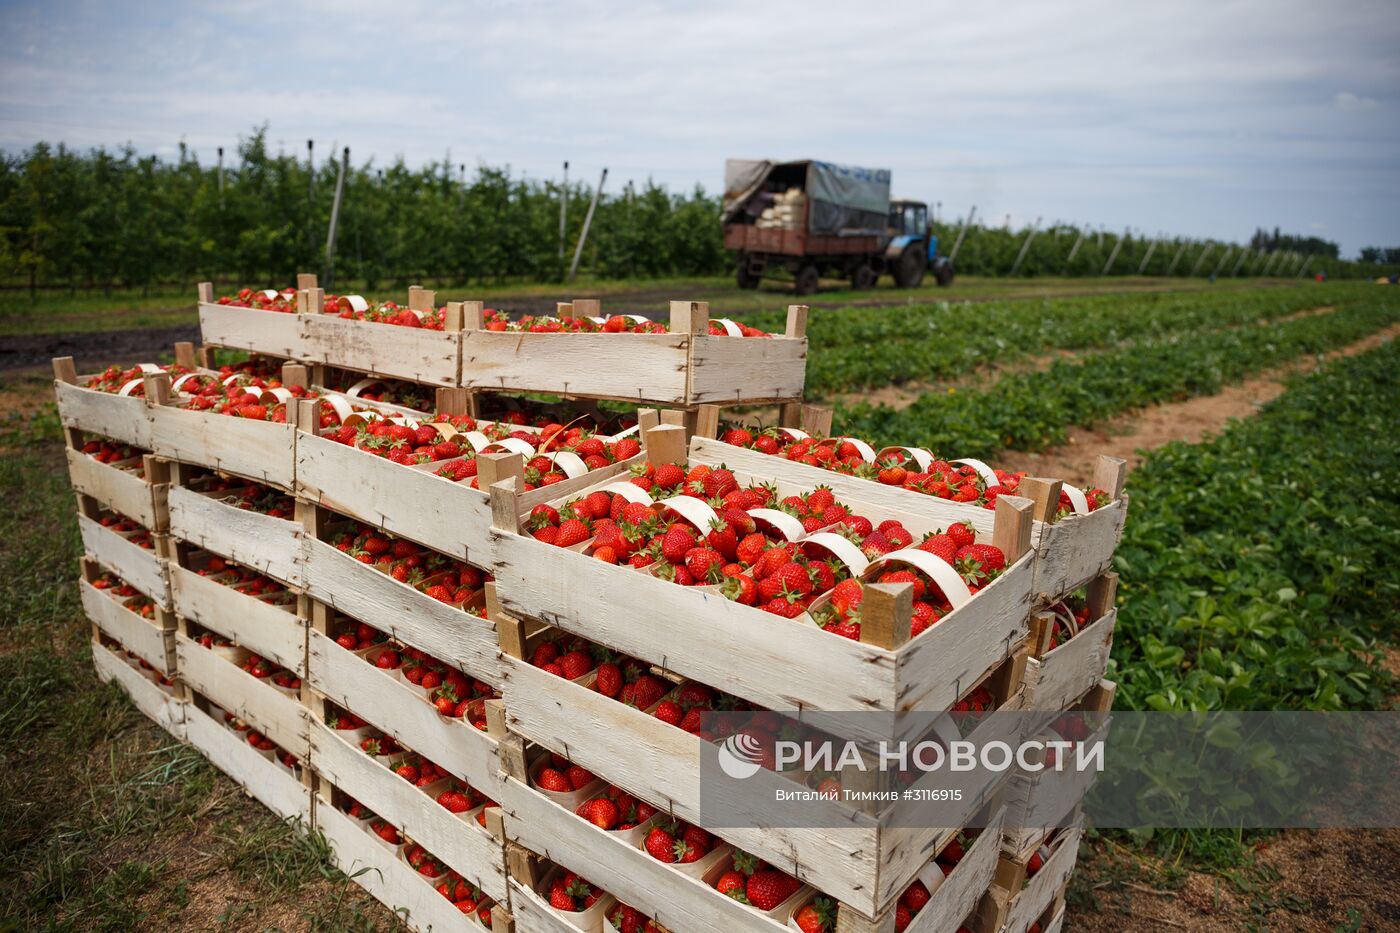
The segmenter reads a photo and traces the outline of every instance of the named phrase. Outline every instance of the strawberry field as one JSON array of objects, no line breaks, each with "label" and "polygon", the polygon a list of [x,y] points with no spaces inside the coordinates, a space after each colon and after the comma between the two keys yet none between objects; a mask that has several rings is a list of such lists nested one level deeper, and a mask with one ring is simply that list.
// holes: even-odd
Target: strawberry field
[{"label": "strawberry field", "polygon": [[[823,713],[850,708],[1003,709],[1387,709],[1394,701],[1400,536],[1396,303],[1387,290],[1363,285],[749,312],[680,301],[642,321],[583,299],[531,316],[414,290],[405,304],[324,295],[309,280],[283,292],[199,296],[205,348],[84,373],[56,360],[58,382],[5,378],[4,620],[0,712],[6,751],[0,805],[12,833],[3,868],[25,884],[0,917],[36,929],[214,928],[665,929],[1030,931],[1119,929],[1141,917],[1140,893],[1206,882],[1229,892],[1217,923],[1286,927],[1373,922],[1366,908],[1303,906],[1266,890],[1305,884],[1306,865],[1272,862],[1266,851],[1300,834],[1014,832],[1001,821],[1028,778],[975,790],[962,824],[916,836],[917,860],[856,829],[708,827],[697,795],[699,764],[720,739],[704,716],[742,709],[761,748],[796,706],[806,728],[831,728]],[[1076,477],[1036,476],[1023,463],[1032,452],[1066,452],[1074,432],[1206,402],[1245,380],[1278,381],[1277,398],[1196,442],[1153,446],[1132,471],[1087,449]],[[1357,885],[1385,887],[1367,875],[1396,839],[1353,834]],[[795,776],[811,789],[859,780],[840,770]]]}]

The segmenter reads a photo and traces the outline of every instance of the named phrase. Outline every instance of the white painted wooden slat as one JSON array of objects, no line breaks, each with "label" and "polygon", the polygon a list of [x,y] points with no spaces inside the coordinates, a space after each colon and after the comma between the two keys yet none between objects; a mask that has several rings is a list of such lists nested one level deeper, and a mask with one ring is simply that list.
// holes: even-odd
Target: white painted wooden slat
[{"label": "white painted wooden slat", "polygon": [[1113,555],[1122,534],[1129,500],[1125,496],[1086,515],[1072,515],[1051,525],[1036,522],[1033,527],[1033,544],[1039,557],[1033,589],[1037,605],[1048,605],[1071,593],[1111,567]]},{"label": "white painted wooden slat", "polygon": [[495,631],[492,623],[442,603],[345,554],[328,544],[309,538],[305,540],[306,554],[307,593],[317,600],[389,634],[392,638],[424,650],[438,659],[488,683],[499,684],[500,672]]},{"label": "white painted wooden slat", "polygon": [[461,352],[461,334],[348,319],[326,314],[296,314],[301,327],[300,336],[306,361],[326,364],[376,375],[400,378],[449,388],[457,384]]},{"label": "white painted wooden slat", "polygon": [[460,720],[445,718],[429,703],[389,672],[381,671],[362,658],[340,647],[330,638],[315,631],[308,632],[309,683],[321,694],[398,739],[402,744],[426,757],[495,800],[500,798],[501,784],[499,749],[496,739]]},{"label": "white painted wooden slat", "polygon": [[105,682],[116,681],[124,690],[138,709],[148,718],[154,721],[177,739],[184,740],[186,704],[171,695],[152,682],[103,645],[93,642],[91,646],[94,662],[99,678]]},{"label": "white painted wooden slat", "polygon": [[1085,627],[1076,635],[1049,652],[1041,659],[1028,659],[1026,671],[1028,700],[1032,708],[1040,710],[1064,710],[1070,707],[1098,684],[1106,672],[1116,620],[1116,608]]},{"label": "white painted wooden slat", "polygon": [[78,525],[85,552],[103,566],[151,598],[163,608],[170,608],[171,602],[165,561],[152,549],[141,548],[100,523],[84,515],[78,515]]},{"label": "white painted wooden slat", "polygon": [[294,454],[293,449],[294,426],[287,424],[253,420],[185,409],[172,405],[151,406],[152,430],[151,449],[161,456],[242,476],[288,491],[293,489]]},{"label": "white painted wooden slat", "polygon": [[126,397],[81,387],[77,385],[56,381],[55,388],[60,419],[64,425],[105,436],[149,450],[152,445],[152,427],[145,401],[138,397]]},{"label": "white painted wooden slat", "polygon": [[176,614],[224,636],[246,648],[304,676],[305,668],[305,622],[299,618],[293,608],[274,605],[240,593],[191,570],[177,566],[171,568],[171,582]]},{"label": "white painted wooden slat", "polygon": [[310,825],[310,791],[301,781],[253,748],[239,735],[193,706],[186,709],[186,739],[216,766],[282,819],[297,818]]},{"label": "white painted wooden slat", "polygon": [[1035,876],[1018,892],[1012,892],[1006,924],[1002,927],[1002,933],[1025,933],[1057,897],[1072,873],[1077,860],[1079,843],[1082,831],[1077,826],[1060,834],[1052,847],[1052,852]]},{"label": "white painted wooden slat", "polygon": [[287,359],[298,360],[306,358],[306,347],[301,335],[301,325],[297,313],[235,307],[213,303],[200,303],[198,310],[202,341],[205,345],[245,350]]},{"label": "white painted wooden slat", "polygon": [[[354,820],[318,799],[315,811],[317,828],[330,844],[336,865],[346,874],[392,911],[398,912],[407,925],[420,933],[481,933],[463,914],[405,862],[398,858],[395,849],[378,844]],[[520,933],[525,933],[527,928],[517,926]]]},{"label": "white painted wooden slat", "polygon": [[804,391],[807,342],[805,338],[737,338],[696,335],[692,340],[690,355],[691,375],[687,404],[722,404],[749,401],[777,401],[801,399]]},{"label": "white painted wooden slat", "polygon": [[171,534],[294,587],[304,587],[302,528],[296,522],[236,507],[219,494],[207,494],[179,486],[170,489],[169,502]]},{"label": "white painted wooden slat", "polygon": [[955,933],[973,911],[993,879],[998,862],[999,842],[1005,813],[1002,809],[987,824],[953,871],[946,876],[940,886],[906,929],[906,933]]},{"label": "white painted wooden slat", "polygon": [[[504,696],[509,729],[547,747],[682,818],[693,821],[700,819],[700,770],[702,753],[713,755],[716,747],[640,711],[512,658],[506,657]],[[869,915],[875,912],[873,890],[878,858],[878,836],[873,825],[864,828],[738,827],[725,832],[731,842],[766,859]],[[775,788],[788,786],[789,779],[762,771],[752,779],[772,781]]]},{"label": "white painted wooden slat", "polygon": [[158,497],[165,496],[169,489],[167,484],[153,484],[131,473],[100,462],[94,458],[71,448],[66,448],[70,480],[74,490],[97,499],[101,504],[134,520],[153,531],[162,531],[162,511],[158,509]]},{"label": "white painted wooden slat", "polygon": [[157,624],[126,608],[121,599],[112,597],[95,588],[85,580],[79,580],[81,598],[87,617],[105,633],[142,658],[167,677],[173,676],[167,658],[173,660],[173,630],[164,630]]},{"label": "white painted wooden slat", "polygon": [[177,663],[180,679],[227,711],[248,722],[274,742],[304,759],[308,741],[307,722],[309,711],[297,701],[247,673],[231,662],[192,641],[176,634]]},{"label": "white painted wooden slat", "polygon": [[536,334],[471,330],[463,332],[462,357],[462,386],[482,389],[550,392],[573,396],[686,404],[688,336],[679,334]]},{"label": "white painted wooden slat", "polygon": [[[506,899],[505,862],[502,842],[492,836],[471,817],[450,813],[430,796],[357,748],[345,742],[321,723],[312,725],[312,763],[318,774],[397,827],[407,836],[425,847],[441,861],[475,883],[496,900]],[[375,845],[367,837],[365,845]]]}]

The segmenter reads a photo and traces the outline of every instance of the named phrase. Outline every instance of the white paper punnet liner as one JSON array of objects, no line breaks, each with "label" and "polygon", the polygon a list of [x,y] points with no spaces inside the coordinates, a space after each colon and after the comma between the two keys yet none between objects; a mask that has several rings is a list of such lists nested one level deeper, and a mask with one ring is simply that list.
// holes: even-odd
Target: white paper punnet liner
[{"label": "white paper punnet liner", "polygon": [[269,299],[276,299],[280,297],[280,292],[273,289],[265,289],[260,292],[260,294]]},{"label": "white paper punnet liner", "polygon": [[1083,491],[1077,487],[1067,483],[1062,483],[1062,489],[1067,495],[1070,500],[1073,509],[1076,514],[1082,515],[1090,513],[1087,499]]},{"label": "white paper punnet liner", "polygon": [[599,316],[587,316],[589,320],[600,326],[605,325],[607,318]]},{"label": "white paper punnet liner", "polygon": [[359,295],[346,295],[339,297],[350,304],[351,310],[358,312],[368,311],[369,305],[366,299]]},{"label": "white paper punnet liner", "polygon": [[876,452],[869,444],[862,440],[857,438],[846,436],[838,436],[827,439],[837,443],[838,447],[841,442],[849,442],[855,447],[862,458],[867,463],[874,463],[876,459]]},{"label": "white paper punnet liner", "polygon": [[746,513],[753,517],[766,522],[774,527],[790,542],[795,542],[802,538],[805,533],[805,529],[801,521],[789,514],[778,510],[763,508],[753,508]]},{"label": "white paper punnet liner", "polygon": [[922,448],[899,446],[893,446],[882,449],[877,456],[882,459],[888,454],[896,452],[905,452],[917,465],[920,472],[926,472],[933,461],[933,455],[927,450]]},{"label": "white paper punnet liner", "polygon": [[175,393],[180,393],[185,383],[192,379],[201,377],[204,374],[198,373],[187,373],[174,380],[171,386],[171,391]]},{"label": "white paper punnet liner", "polygon": [[636,424],[631,427],[624,430],[612,436],[609,440],[614,441],[640,433],[640,424]]},{"label": "white paper punnet liner", "polygon": [[[534,447],[519,438],[508,437],[497,441],[486,440],[486,446],[497,446],[511,452],[518,453],[527,458],[534,456],[536,452]],[[479,452],[483,451],[485,447],[474,447]],[[479,432],[469,432],[475,434]]]},{"label": "white paper punnet liner", "polygon": [[907,548],[884,555],[870,564],[869,570],[878,569],[889,563],[906,563],[920,570],[938,586],[955,611],[960,608],[972,599],[972,595],[967,585],[953,567],[931,553],[914,548]]},{"label": "white paper punnet liner", "polygon": [[786,435],[789,439],[796,440],[803,440],[810,439],[810,435],[799,429],[794,428],[780,427],[778,430]]},{"label": "white paper punnet liner", "polygon": [[638,324],[645,323],[651,323],[651,319],[643,315],[637,314],[625,314],[623,316]]},{"label": "white paper punnet liner", "polygon": [[999,482],[994,471],[986,464],[979,460],[971,458],[962,458],[950,462],[963,464],[972,467],[982,479],[987,487],[997,486]]},{"label": "white paper punnet liner", "polygon": [[287,389],[282,387],[264,389],[260,400],[266,402],[271,398],[276,403],[286,404],[293,397],[291,392]]},{"label": "white paper punnet liner", "polygon": [[673,510],[700,531],[702,537],[710,532],[713,526],[719,519],[713,508],[703,501],[694,497],[681,495],[662,500],[658,504]]},{"label": "white paper punnet liner", "polygon": [[742,329],[733,321],[727,318],[714,319],[714,323],[719,324],[725,331],[727,336],[734,337],[743,337]]},{"label": "white paper punnet liner", "polygon": [[221,385],[227,386],[235,382],[241,374],[237,373],[234,373],[221,380]]},{"label": "white paper punnet liner", "polygon": [[158,373],[164,371],[159,365],[148,363],[143,363],[138,365],[142,373]]},{"label": "white paper punnet liner", "polygon": [[358,398],[362,392],[371,386],[383,384],[383,380],[372,378],[366,378],[358,381],[347,389],[346,393],[349,397]]},{"label": "white paper punnet liner", "polygon": [[846,565],[852,575],[858,577],[864,574],[870,562],[863,552],[853,542],[841,535],[833,532],[818,532],[804,538],[800,544],[815,544],[828,550]]},{"label": "white paper punnet liner", "polygon": [[343,398],[337,396],[330,395],[320,397],[319,401],[323,401],[329,405],[336,414],[341,424],[345,424],[352,414],[352,409],[349,403]]},{"label": "white paper punnet liner", "polygon": [[129,381],[122,386],[118,392],[118,396],[129,396],[132,391],[138,386],[142,386],[145,380],[137,378]]},{"label": "white paper punnet liner", "polygon": [[600,491],[611,492],[621,496],[629,502],[649,506],[653,506],[655,501],[647,491],[630,482],[621,481],[610,483],[602,487]]},{"label": "white paper punnet liner", "polygon": [[570,451],[558,451],[543,455],[550,459],[551,463],[560,468],[568,478],[573,478],[583,475],[589,471],[587,465],[577,454]]}]

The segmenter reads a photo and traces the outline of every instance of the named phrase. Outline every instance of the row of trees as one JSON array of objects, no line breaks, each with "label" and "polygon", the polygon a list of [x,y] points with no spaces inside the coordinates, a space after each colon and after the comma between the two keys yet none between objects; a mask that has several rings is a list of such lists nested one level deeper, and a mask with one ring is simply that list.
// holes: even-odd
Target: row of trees
[{"label": "row of trees", "polygon": [[[0,153],[0,283],[12,286],[102,288],[219,278],[238,281],[286,282],[296,270],[323,269],[327,228],[340,166],[334,158],[312,168],[305,159],[269,153],[264,129],[243,140],[227,163],[203,164],[182,149],[176,161],[141,155],[132,149],[79,151],[42,143],[19,155]],[[482,166],[472,174],[444,162],[413,169],[400,160],[379,169],[372,163],[348,166],[334,258],[337,277],[364,281],[368,287],[431,279],[470,282],[559,279],[565,274],[593,190],[586,184],[528,180],[505,169]],[[602,197],[589,232],[581,268],[601,277],[649,277],[724,274],[733,266],[722,245],[718,200],[699,188],[682,195],[648,183],[639,189],[629,184]],[[1063,227],[1037,232],[1019,266],[1015,261],[1029,232],[976,227],[967,234],[957,261],[960,272],[994,275],[1099,275],[1115,250],[1111,273],[1138,272],[1151,241],[1089,233]],[[1145,271],[1155,274],[1210,274],[1216,259],[1196,263],[1197,244],[1188,260],[1171,263],[1180,241],[1156,246]],[[1332,275],[1373,274],[1375,269],[1335,260],[1335,244],[1311,269]],[[560,202],[570,201],[562,256],[559,235]],[[957,234],[957,225],[941,225],[946,251]],[[1241,274],[1261,273],[1263,261],[1242,267]]]}]

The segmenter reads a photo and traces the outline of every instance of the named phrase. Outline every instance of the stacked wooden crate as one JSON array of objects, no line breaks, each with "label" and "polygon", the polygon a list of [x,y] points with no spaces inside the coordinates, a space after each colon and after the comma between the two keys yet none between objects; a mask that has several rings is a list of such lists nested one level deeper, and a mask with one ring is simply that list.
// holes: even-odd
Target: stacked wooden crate
[{"label": "stacked wooden crate", "polygon": [[[785,336],[748,339],[712,336],[705,304],[673,301],[667,334],[494,332],[480,303],[455,303],[436,313],[431,291],[412,289],[408,308],[442,315],[443,330],[394,326],[322,313],[324,298],[309,277],[299,281],[295,313],[223,306],[201,285],[202,352],[180,346],[176,361],[192,371],[218,346],[284,359],[282,384],[308,388],[321,402],[281,395],[284,420],[243,420],[195,409],[156,366],[126,396],[84,388],[68,360],[54,363],[89,561],[86,580],[107,568],[158,603],[146,630],[116,624],[110,598],[84,583],[84,603],[105,637],[139,641],[175,684],[156,695],[97,644],[98,669],[122,680],[144,711],[190,741],[271,809],[320,830],[344,870],[418,929],[471,929],[492,917],[492,929],[595,930],[625,905],[670,931],[793,929],[798,908],[820,901],[841,931],[894,930],[902,894],[917,879],[933,892],[908,930],[1025,930],[1059,907],[1077,846],[1076,827],[1052,838],[1045,867],[1027,868],[1044,838],[1013,829],[1009,817],[1036,795],[1079,798],[1028,773],[968,785],[956,825],[930,829],[852,817],[837,828],[714,828],[716,850],[700,871],[653,860],[634,832],[606,831],[575,813],[579,798],[618,789],[675,819],[700,823],[699,774],[718,746],[530,663],[534,645],[563,634],[630,657],[666,683],[696,682],[819,727],[837,727],[841,711],[948,711],[978,690],[998,709],[1101,707],[1113,688],[1100,684],[1112,631],[1112,582],[1105,572],[1122,525],[1121,469],[1105,461],[1113,502],[1091,515],[1052,522],[1057,485],[1033,480],[989,510],[959,505],[722,444],[714,438],[722,405],[779,403],[783,424],[819,426],[821,412],[801,407],[806,307],[791,307]],[[860,640],[840,639],[803,618],[791,620],[534,540],[521,523],[537,504],[559,504],[616,483],[647,462],[729,466],[742,481],[804,491],[823,485],[872,520],[897,519],[917,535],[963,520],[1007,555],[1007,571],[927,632],[912,638],[909,588],[868,584]],[[369,402],[326,385],[403,379],[432,388],[438,414],[479,415],[504,391],[673,406],[639,411],[643,453],[527,492],[520,452],[480,450],[475,487],[338,442],[322,424],[322,409],[430,422],[427,412]],[[712,884],[742,850],[802,883],[778,908],[764,912],[719,893]],[[81,453],[92,431],[147,452],[139,483],[110,477]],[[549,884],[562,872],[576,873],[609,895],[577,916],[549,906]],[[156,545],[142,560],[103,536],[102,505],[148,525]],[[1092,622],[1068,640],[1052,617],[1063,597],[1089,582]],[[556,755],[593,781],[573,795],[543,790],[533,778]],[[414,560],[453,576],[452,598],[430,595],[423,579],[391,571]],[[908,737],[884,725],[852,737],[869,742]],[[596,301],[561,305],[560,314],[598,315]],[[443,686],[410,676],[425,671],[451,680],[453,708]]]}]

